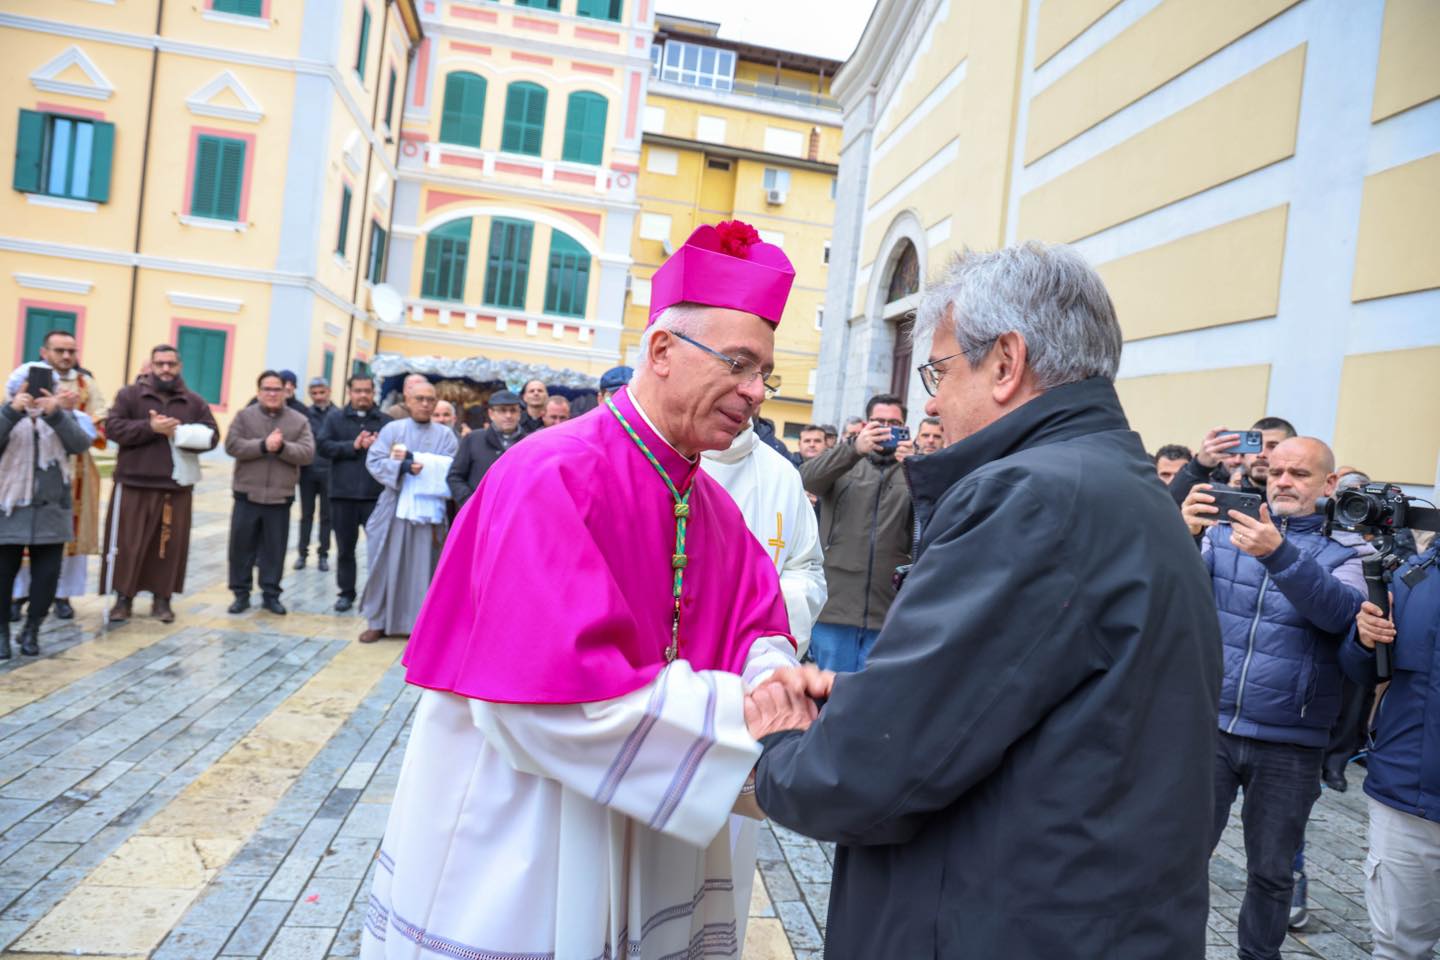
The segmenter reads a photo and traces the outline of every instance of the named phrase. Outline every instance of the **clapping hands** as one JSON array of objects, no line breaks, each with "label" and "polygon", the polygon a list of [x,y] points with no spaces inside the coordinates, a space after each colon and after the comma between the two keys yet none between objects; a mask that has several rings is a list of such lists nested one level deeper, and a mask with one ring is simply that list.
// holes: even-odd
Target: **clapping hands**
[{"label": "clapping hands", "polygon": [[833,687],[835,673],[808,664],[778,669],[752,692],[746,695],[744,706],[746,725],[752,737],[757,740],[776,732],[807,729],[818,715],[817,700],[827,699]]}]

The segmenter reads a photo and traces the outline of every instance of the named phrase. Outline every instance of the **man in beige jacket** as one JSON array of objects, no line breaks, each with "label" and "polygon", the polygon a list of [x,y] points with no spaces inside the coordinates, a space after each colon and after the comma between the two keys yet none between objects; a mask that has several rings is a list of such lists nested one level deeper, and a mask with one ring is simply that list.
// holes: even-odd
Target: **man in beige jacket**
[{"label": "man in beige jacket", "polygon": [[279,599],[288,535],[289,513],[301,467],[312,462],[316,446],[307,416],[286,405],[285,386],[279,373],[267,369],[257,379],[257,402],[241,410],[230,423],[224,450],[236,460],[232,484],[234,493],[229,546],[229,582],[235,598],[228,611],[239,614],[249,608],[254,568],[258,565],[263,608],[276,615],[287,613]]}]

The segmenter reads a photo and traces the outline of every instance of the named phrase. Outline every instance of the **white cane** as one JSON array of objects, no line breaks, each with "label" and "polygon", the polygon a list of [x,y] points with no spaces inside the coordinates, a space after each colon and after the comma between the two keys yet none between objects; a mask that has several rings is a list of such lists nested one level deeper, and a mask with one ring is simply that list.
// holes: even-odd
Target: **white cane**
[{"label": "white cane", "polygon": [[102,596],[109,596],[112,592],[115,573],[115,560],[118,547],[118,530],[120,523],[120,514],[122,503],[122,484],[115,482],[112,497],[110,528],[108,532],[108,547],[106,552],[105,575],[105,581],[102,585]]}]

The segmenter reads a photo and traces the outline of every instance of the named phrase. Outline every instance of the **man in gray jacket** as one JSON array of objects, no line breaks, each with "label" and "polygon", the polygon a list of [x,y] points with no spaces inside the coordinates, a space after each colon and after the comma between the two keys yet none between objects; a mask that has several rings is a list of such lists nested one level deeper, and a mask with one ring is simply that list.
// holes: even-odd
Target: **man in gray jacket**
[{"label": "man in gray jacket", "polygon": [[229,552],[229,582],[235,598],[228,611],[239,614],[250,607],[253,572],[258,563],[263,609],[280,616],[287,612],[279,600],[288,533],[289,513],[301,467],[312,462],[316,446],[307,416],[286,405],[285,385],[279,373],[268,369],[257,378],[258,402],[241,410],[232,421],[225,442],[225,451],[237,460],[233,477],[234,505],[232,512]]}]

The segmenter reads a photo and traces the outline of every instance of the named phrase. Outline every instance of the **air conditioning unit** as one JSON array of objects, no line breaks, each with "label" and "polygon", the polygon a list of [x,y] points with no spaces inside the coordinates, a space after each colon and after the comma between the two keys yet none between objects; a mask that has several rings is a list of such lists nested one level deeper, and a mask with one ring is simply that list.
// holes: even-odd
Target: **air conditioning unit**
[{"label": "air conditioning unit", "polygon": [[775,189],[770,189],[766,191],[766,203],[772,205],[781,205],[785,203],[787,198],[786,194],[783,190]]}]

